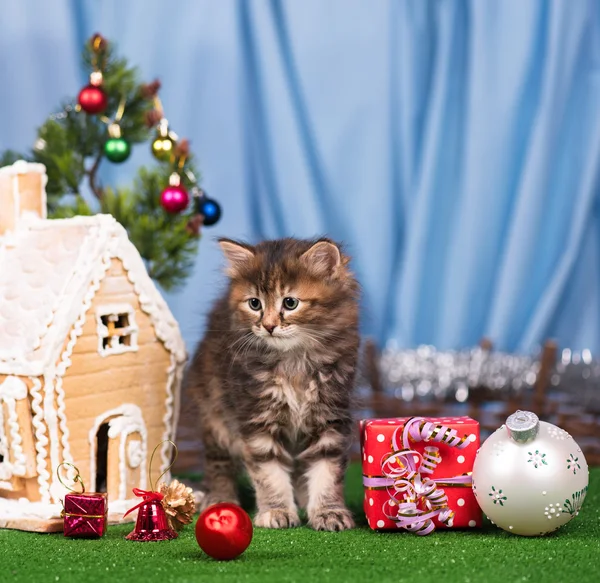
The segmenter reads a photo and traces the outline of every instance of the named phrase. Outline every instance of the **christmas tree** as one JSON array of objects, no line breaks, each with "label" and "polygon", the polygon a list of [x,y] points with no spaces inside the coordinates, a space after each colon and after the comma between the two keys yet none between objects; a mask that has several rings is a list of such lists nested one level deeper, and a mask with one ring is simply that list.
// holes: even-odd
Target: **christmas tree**
[{"label": "christmas tree", "polygon": [[[84,65],[90,77],[90,83],[80,91],[77,102],[68,101],[40,127],[32,150],[27,155],[8,150],[0,156],[0,166],[11,164],[18,159],[39,162],[46,166],[48,177],[47,187],[48,215],[52,218],[62,218],[99,212],[112,214],[126,229],[132,242],[145,260],[150,276],[165,289],[172,289],[185,281],[193,264],[199,241],[201,225],[214,225],[220,217],[220,206],[200,189],[198,172],[187,140],[181,139],[170,130],[158,94],[161,84],[157,81],[147,84],[140,83],[138,71],[115,54],[112,44],[96,33],[83,50]],[[112,188],[100,183],[98,171],[105,158],[112,163],[122,163],[129,157],[132,145],[149,142],[157,164],[152,168],[141,167],[131,188]],[[91,195],[84,195],[85,184]]]}]

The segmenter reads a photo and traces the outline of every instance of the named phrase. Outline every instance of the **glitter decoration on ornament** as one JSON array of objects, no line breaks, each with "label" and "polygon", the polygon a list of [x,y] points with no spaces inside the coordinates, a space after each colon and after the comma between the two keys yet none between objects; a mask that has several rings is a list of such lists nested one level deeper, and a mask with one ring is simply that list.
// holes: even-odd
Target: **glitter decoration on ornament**
[{"label": "glitter decoration on ornament", "polygon": [[[551,436],[562,430],[551,424],[541,420],[532,412],[518,411],[507,418],[506,425],[498,429],[484,442],[476,456],[473,468],[473,491],[487,491],[490,495],[477,497],[483,511],[495,525],[511,533],[526,536],[536,536],[555,531],[576,516],[584,502],[589,480],[588,466],[581,450],[571,436],[560,441]],[[503,447],[502,455],[496,455],[498,444]]]},{"label": "glitter decoration on ornament", "polygon": [[579,459],[580,458],[576,457],[571,453],[567,459],[567,468],[568,470],[572,470],[573,474],[576,474],[578,470],[582,469],[581,468],[580,464],[578,463]]},{"label": "glitter decoration on ornament", "polygon": [[529,458],[528,463],[532,463],[534,468],[537,468],[542,465],[548,465],[545,459],[546,455],[545,453],[541,453],[539,450],[535,450],[535,452],[528,452]]}]

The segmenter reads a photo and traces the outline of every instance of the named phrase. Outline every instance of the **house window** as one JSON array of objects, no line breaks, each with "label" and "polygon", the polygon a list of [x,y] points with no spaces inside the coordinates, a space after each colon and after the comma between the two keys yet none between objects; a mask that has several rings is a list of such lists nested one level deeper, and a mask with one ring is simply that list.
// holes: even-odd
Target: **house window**
[{"label": "house window", "polygon": [[132,306],[125,304],[102,306],[96,311],[98,339],[98,347],[99,353],[103,356],[114,354],[119,354],[137,350],[137,344],[138,328],[135,319],[135,313]]}]

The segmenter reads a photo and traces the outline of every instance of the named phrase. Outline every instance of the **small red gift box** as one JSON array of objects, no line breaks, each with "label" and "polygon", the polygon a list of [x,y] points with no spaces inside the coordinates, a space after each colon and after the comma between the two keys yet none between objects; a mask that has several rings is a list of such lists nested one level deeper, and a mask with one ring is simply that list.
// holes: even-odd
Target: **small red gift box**
[{"label": "small red gift box", "polygon": [[64,500],[64,537],[89,538],[101,537],[106,533],[108,505],[107,493],[84,492],[86,493],[66,494]]},{"label": "small red gift box", "polygon": [[468,417],[440,418],[414,418],[377,419],[365,420],[360,422],[362,452],[363,456],[363,481],[365,488],[364,510],[370,527],[375,530],[395,530],[400,528],[422,535],[428,534],[436,528],[457,528],[480,527],[482,522],[482,513],[472,491],[471,474],[476,453],[480,445],[479,423]]}]

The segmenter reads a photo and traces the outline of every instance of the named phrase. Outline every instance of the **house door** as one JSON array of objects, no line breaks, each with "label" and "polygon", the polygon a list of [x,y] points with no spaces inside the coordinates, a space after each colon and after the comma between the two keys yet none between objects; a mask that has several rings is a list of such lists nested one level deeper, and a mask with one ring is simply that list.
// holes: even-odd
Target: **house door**
[{"label": "house door", "polygon": [[108,411],[98,419],[90,431],[90,459],[91,483],[95,485],[97,491],[107,491],[110,500],[125,500],[132,497],[131,490],[135,487],[146,488],[147,431],[140,410],[137,406],[129,404],[113,410]]}]

